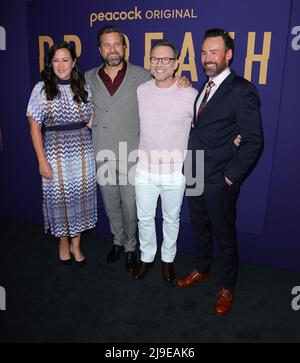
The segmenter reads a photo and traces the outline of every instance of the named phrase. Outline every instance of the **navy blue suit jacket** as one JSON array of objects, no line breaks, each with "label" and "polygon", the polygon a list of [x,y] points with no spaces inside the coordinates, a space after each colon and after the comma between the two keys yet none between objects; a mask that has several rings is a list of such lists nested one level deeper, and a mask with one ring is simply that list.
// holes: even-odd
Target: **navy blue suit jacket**
[{"label": "navy blue suit jacket", "polygon": [[[204,84],[195,101],[194,110],[194,128],[191,129],[189,140],[189,150],[192,150],[195,155],[195,150],[204,150],[204,183],[215,183],[224,182],[225,176],[234,183],[242,182],[244,178],[248,175],[256,164],[263,149],[263,133],[260,109],[260,101],[256,88],[252,83],[237,75],[232,71],[228,77],[224,80],[215,93],[208,102],[202,115],[197,119],[196,104],[199,97],[203,89]],[[241,134],[242,138],[242,142],[239,149],[233,144],[237,134]],[[193,169],[197,166],[194,158]]]}]

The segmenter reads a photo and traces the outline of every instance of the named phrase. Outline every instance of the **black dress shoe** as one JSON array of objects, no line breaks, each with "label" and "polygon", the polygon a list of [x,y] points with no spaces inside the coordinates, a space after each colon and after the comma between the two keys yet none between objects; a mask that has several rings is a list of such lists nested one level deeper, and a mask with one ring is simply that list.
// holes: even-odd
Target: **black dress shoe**
[{"label": "black dress shoe", "polygon": [[79,266],[82,267],[86,265],[87,260],[86,256],[83,260],[77,261],[79,260],[76,260],[74,252],[71,247],[70,249],[71,257],[73,257],[74,261],[78,267]]},{"label": "black dress shoe", "polygon": [[70,265],[72,263],[72,259],[71,258],[63,260],[64,259],[58,258],[60,263],[64,265]]},{"label": "black dress shoe", "polygon": [[145,277],[149,269],[153,266],[153,262],[149,263],[143,262],[141,261],[134,271],[133,276],[134,279],[141,279]]},{"label": "black dress shoe", "polygon": [[77,266],[83,267],[84,266],[87,264],[87,258],[82,259],[84,260],[78,261],[74,259]]},{"label": "black dress shoe", "polygon": [[114,263],[119,259],[121,251],[122,251],[123,247],[124,246],[114,245],[110,251],[107,256],[107,263]]},{"label": "black dress shoe", "polygon": [[173,261],[172,263],[170,263],[162,262],[162,273],[164,280],[168,282],[172,282],[174,280],[175,276],[175,270]]},{"label": "black dress shoe", "polygon": [[134,251],[129,251],[131,252],[126,252],[125,261],[125,265],[128,271],[132,272],[136,266],[136,259]]}]

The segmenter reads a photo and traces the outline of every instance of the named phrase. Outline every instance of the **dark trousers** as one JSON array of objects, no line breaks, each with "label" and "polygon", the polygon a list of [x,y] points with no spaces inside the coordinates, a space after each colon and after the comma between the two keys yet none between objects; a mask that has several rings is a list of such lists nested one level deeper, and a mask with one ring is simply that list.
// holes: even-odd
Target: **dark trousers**
[{"label": "dark trousers", "polygon": [[236,226],[236,203],[239,193],[239,184],[229,186],[225,183],[213,184],[205,184],[204,189],[204,193],[200,196],[188,197],[188,201],[193,234],[195,242],[196,254],[196,267],[199,272],[206,273],[210,271],[213,260],[213,236],[215,236],[218,242],[220,258],[220,263],[219,278],[220,286],[228,289],[234,287],[237,277],[239,259],[238,254]]}]

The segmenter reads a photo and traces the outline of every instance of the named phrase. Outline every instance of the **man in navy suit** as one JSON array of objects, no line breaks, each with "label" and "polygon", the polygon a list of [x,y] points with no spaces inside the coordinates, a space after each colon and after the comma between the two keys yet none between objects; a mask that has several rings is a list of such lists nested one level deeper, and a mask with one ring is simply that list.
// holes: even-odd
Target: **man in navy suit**
[{"label": "man in navy suit", "polygon": [[[233,289],[236,283],[239,259],[238,255],[236,225],[236,204],[240,189],[240,184],[249,174],[256,164],[263,149],[263,133],[261,120],[259,96],[254,85],[230,70],[229,65],[233,58],[234,48],[234,43],[228,32],[218,29],[211,29],[206,32],[202,46],[201,61],[208,80],[199,93],[194,105],[194,120],[189,140],[189,148],[195,157],[196,150],[204,150],[204,192],[200,195],[188,197],[191,222],[196,250],[196,270],[176,282],[178,287],[188,287],[193,285],[197,282],[209,279],[213,258],[213,234],[218,241],[220,257],[220,272],[219,277],[220,287],[217,297],[215,312],[220,315],[228,313],[231,307],[233,296]],[[233,141],[238,133],[242,136],[242,145],[238,149]],[[194,156],[193,161],[193,175],[199,164]]]}]

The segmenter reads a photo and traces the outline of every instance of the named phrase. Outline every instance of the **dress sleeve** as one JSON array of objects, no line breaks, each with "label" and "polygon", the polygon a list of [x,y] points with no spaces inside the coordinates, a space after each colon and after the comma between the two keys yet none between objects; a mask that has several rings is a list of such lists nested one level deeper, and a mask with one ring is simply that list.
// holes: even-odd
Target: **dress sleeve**
[{"label": "dress sleeve", "polygon": [[46,104],[46,100],[45,95],[43,89],[43,82],[38,82],[33,89],[29,101],[26,113],[26,116],[31,118],[40,125],[45,121],[46,115],[45,108]]}]

